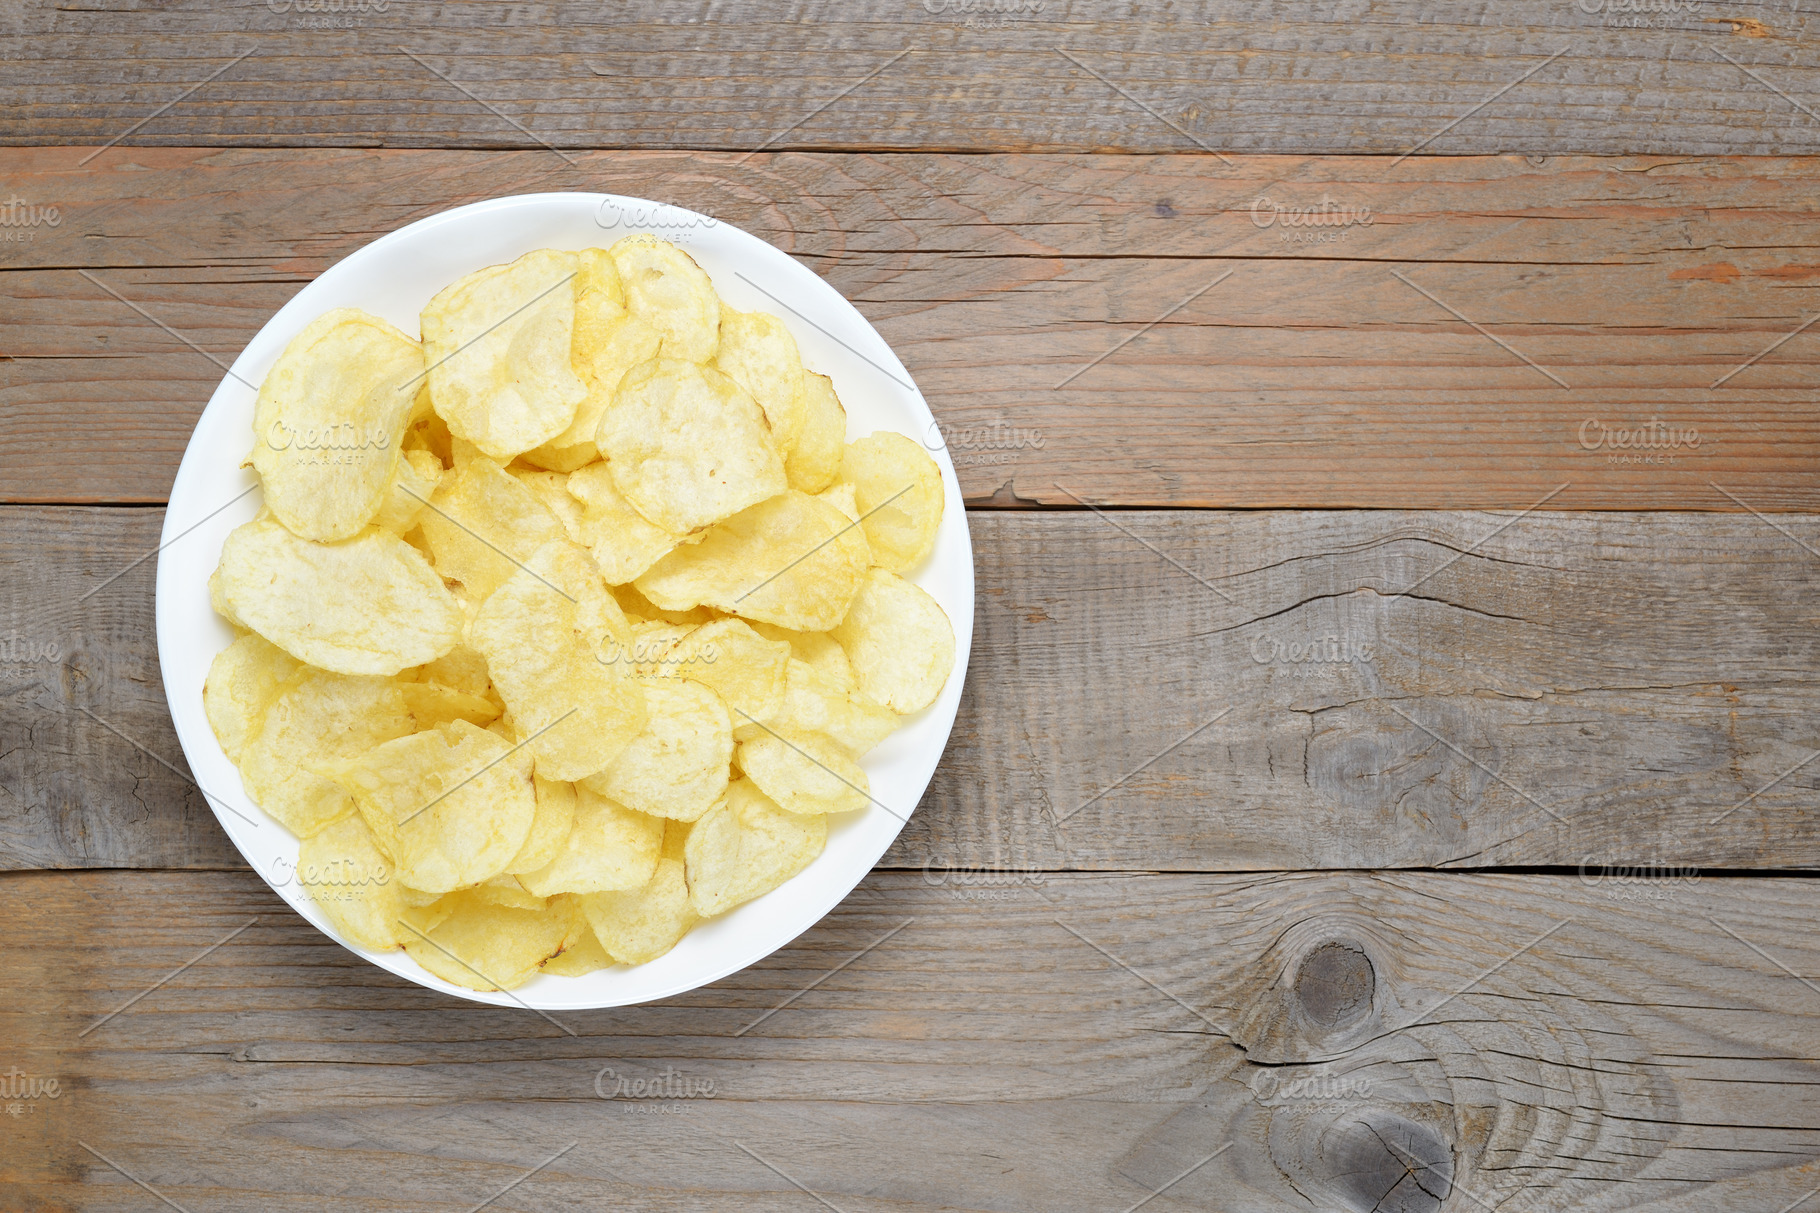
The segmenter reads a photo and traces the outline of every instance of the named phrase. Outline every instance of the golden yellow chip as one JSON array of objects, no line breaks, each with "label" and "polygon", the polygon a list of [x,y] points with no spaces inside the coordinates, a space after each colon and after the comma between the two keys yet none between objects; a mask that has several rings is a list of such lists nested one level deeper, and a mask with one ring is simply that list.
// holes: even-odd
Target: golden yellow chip
[{"label": "golden yellow chip", "polygon": [[381,849],[392,857],[400,880],[412,888],[429,892],[447,892],[471,886],[503,872],[527,839],[536,812],[529,757],[488,730],[458,720],[434,729],[386,742],[349,761],[317,766],[353,797]]},{"label": "golden yellow chip", "polygon": [[472,695],[485,696],[490,684],[489,676],[484,658],[477,652],[464,644],[458,644],[435,661],[401,672],[401,680],[436,684]]},{"label": "golden yellow chip", "polygon": [[678,610],[705,604],[730,613],[800,631],[825,631],[843,619],[870,562],[864,531],[826,501],[788,490],[713,527],[698,544],[680,546],[655,564],[634,582],[642,594],[659,607]]},{"label": "golden yellow chip", "polygon": [[353,537],[381,511],[409,420],[423,363],[418,344],[383,320],[356,309],[342,308],[323,314],[291,341],[260,387],[253,417],[256,442],[250,459],[261,478],[265,504],[290,531],[308,540],[333,541]]},{"label": "golden yellow chip", "polygon": [[433,553],[436,571],[443,577],[461,583],[476,606],[549,540],[563,535],[563,524],[538,498],[535,493],[492,461],[480,457],[465,462],[442,482],[419,521]]},{"label": "golden yellow chip", "polygon": [[[896,729],[901,719],[895,712],[829,679],[804,662],[793,658],[789,664],[784,707],[767,725],[788,736],[792,730],[826,735],[854,758],[864,755]],[[736,739],[742,742],[766,735],[764,726],[748,723],[735,730]]]},{"label": "golden yellow chip", "polygon": [[790,643],[793,658],[809,664],[823,679],[843,690],[852,690],[855,685],[851,669],[844,650],[825,632],[796,631],[761,621],[755,621],[750,624],[754,631],[765,638]]},{"label": "golden yellow chip", "polygon": [[255,519],[232,532],[224,543],[220,567],[222,590],[230,608],[245,624],[299,660],[332,672],[351,674],[389,674],[436,659],[460,640],[461,613],[436,573],[415,550],[390,532],[370,527],[351,539],[323,545],[299,538],[272,519]]},{"label": "golden yellow chip", "polygon": [[261,728],[267,709],[289,680],[299,672],[299,663],[257,634],[249,633],[238,638],[214,658],[203,688],[204,711],[223,750],[231,761],[239,762],[244,749]]},{"label": "golden yellow chip", "polygon": [[221,570],[218,566],[211,574],[207,583],[211,607],[224,620],[241,631],[248,631],[247,625],[235,615],[232,608],[227,602],[222,582]]},{"label": "golden yellow chip", "polygon": [[660,664],[677,676],[701,683],[714,690],[729,711],[735,727],[753,720],[768,721],[783,708],[790,649],[786,643],[764,639],[739,619],[722,619],[693,629],[675,641],[660,657]]},{"label": "golden yellow chip", "polygon": [[[612,966],[616,962],[601,944],[591,927],[579,933],[581,937],[557,955],[546,961],[542,967],[542,972],[561,977],[577,977]],[[616,896],[613,894],[602,894],[594,896]]]},{"label": "golden yellow chip", "polygon": [[746,777],[780,807],[792,813],[804,815],[849,812],[865,808],[870,801],[867,775],[840,745],[823,734],[790,730],[770,729],[740,743],[736,762]]},{"label": "golden yellow chip", "polygon": [[572,541],[582,543],[581,530],[583,515],[583,504],[570,493],[568,487],[569,475],[565,472],[521,470],[509,468],[508,473],[526,487],[562,523],[564,535]]},{"label": "golden yellow chip", "polygon": [[576,789],[572,783],[534,778],[535,812],[531,828],[521,849],[508,865],[506,871],[516,877],[545,868],[560,855],[573,827],[576,805]]},{"label": "golden yellow chip", "polygon": [[718,694],[701,683],[679,678],[656,678],[643,683],[648,717],[643,731],[603,770],[580,781],[583,787],[641,813],[687,821],[701,817],[723,794],[727,785],[733,745],[731,719]]},{"label": "golden yellow chip", "polygon": [[791,488],[810,494],[821,493],[837,480],[845,450],[847,427],[846,413],[835,392],[832,381],[826,376],[805,370],[802,383],[803,425],[786,457],[786,474]]},{"label": "golden yellow chip", "polygon": [[663,820],[627,809],[581,784],[576,787],[576,805],[573,826],[558,856],[542,869],[519,876],[520,882],[532,893],[545,896],[561,893],[586,893],[639,888],[649,881],[659,855],[663,833]]},{"label": "golden yellow chip", "polygon": [[567,490],[582,506],[577,541],[589,548],[609,585],[629,583],[677,545],[681,537],[648,521],[629,504],[614,482],[610,464],[597,462],[570,474]]},{"label": "golden yellow chip", "polygon": [[574,780],[596,772],[614,759],[643,729],[646,717],[643,691],[623,661],[613,660],[631,640],[630,628],[585,551],[564,540],[551,540],[487,599],[468,630],[468,643],[486,658],[494,685],[507,703],[514,727],[536,759],[537,773],[551,780]]},{"label": "golden yellow chip", "polygon": [[529,893],[514,875],[502,873],[473,886],[469,891],[478,899],[492,904],[521,909],[543,910],[547,907],[549,899]]},{"label": "golden yellow chip", "polygon": [[631,965],[647,963],[668,952],[700,920],[690,900],[683,859],[666,856],[660,859],[651,878],[642,889],[586,895],[579,899],[581,908],[602,948],[618,962]]},{"label": "golden yellow chip", "polygon": [[903,715],[918,711],[932,702],[940,692],[954,665],[954,637],[951,623],[940,605],[919,587],[882,568],[872,569],[844,621],[830,632],[847,653],[861,694]]},{"label": "golden yellow chip", "polygon": [[461,892],[437,902],[442,918],[431,928],[420,927],[407,912],[402,929],[405,951],[427,970],[450,983],[479,991],[515,988],[537,974],[541,965],[580,937],[585,924],[571,898],[556,898],[543,910],[521,909],[493,904],[472,892]]},{"label": "golden yellow chip", "polygon": [[[415,420],[402,441],[403,451],[420,450],[435,456],[444,469],[453,466],[452,448],[453,437],[442,419],[431,411],[428,415]],[[419,401],[428,402],[428,377],[426,376],[419,394]]]},{"label": "golden yellow chip", "polygon": [[714,357],[718,344],[720,302],[706,273],[685,253],[668,242],[646,235],[632,235],[619,240],[607,252],[618,271],[628,314],[661,336],[660,357],[702,364]]},{"label": "golden yellow chip", "polygon": [[300,885],[307,890],[341,936],[355,945],[376,950],[397,949],[403,942],[399,919],[406,907],[392,865],[375,845],[365,821],[357,814],[342,818],[301,841],[296,873]]},{"label": "golden yellow chip", "polygon": [[838,479],[853,484],[874,563],[895,572],[904,572],[921,561],[934,545],[944,508],[944,491],[939,469],[926,451],[915,441],[897,432],[877,432],[847,445]]},{"label": "golden yellow chip", "polygon": [[776,448],[788,456],[806,424],[806,404],[803,398],[804,371],[798,347],[784,324],[776,316],[760,312],[741,312],[722,306],[720,318],[719,343],[714,365],[740,386],[759,404],[767,419]]},{"label": "golden yellow chip", "polygon": [[706,607],[697,607],[684,610],[669,610],[658,607],[645,598],[633,584],[613,585],[613,595],[629,618],[647,621],[656,621],[693,627],[723,618],[723,614]]},{"label": "golden yellow chip", "polygon": [[407,450],[402,453],[388,486],[382,507],[373,520],[375,525],[401,536],[414,528],[444,474],[443,465],[427,450]]},{"label": "golden yellow chip", "polygon": [[237,763],[249,798],[298,837],[306,837],[354,811],[354,802],[335,782],[313,772],[314,767],[359,757],[378,745],[414,732],[420,725],[406,703],[403,684],[388,678],[344,676],[302,667],[269,704],[257,733],[248,740]]},{"label": "golden yellow chip", "polygon": [[425,308],[421,318],[425,357],[434,407],[454,435],[470,442],[501,463],[554,439],[568,428],[587,391],[572,369],[570,357],[575,301],[571,282],[578,269],[576,254],[546,249],[529,253],[508,265],[495,265],[469,275],[441,291]]},{"label": "golden yellow chip", "polygon": [[852,484],[844,481],[835,484],[814,496],[832,506],[849,520],[857,523],[863,520],[857,504],[857,491]]},{"label": "golden yellow chip", "polygon": [[603,412],[595,441],[621,494],[640,515],[659,528],[679,535],[709,526],[787,488],[782,459],[760,408],[742,388],[715,369],[673,359],[657,359],[630,370],[622,380],[610,406]]},{"label": "golden yellow chip", "polygon": [[769,892],[806,868],[824,849],[828,832],[824,815],[802,816],[784,811],[746,779],[730,784],[726,797],[691,827],[685,846],[686,876],[692,905],[700,916],[712,917]]}]

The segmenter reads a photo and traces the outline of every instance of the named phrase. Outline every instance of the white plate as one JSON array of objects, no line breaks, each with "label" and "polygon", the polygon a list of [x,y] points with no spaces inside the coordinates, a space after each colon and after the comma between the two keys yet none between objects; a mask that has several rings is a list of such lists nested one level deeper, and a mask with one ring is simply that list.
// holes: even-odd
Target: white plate
[{"label": "white plate", "polygon": [[[157,568],[155,625],[165,688],[180,743],[222,826],[250,864],[301,916],[371,962],[427,987],[479,1002],[553,1010],[617,1006],[663,998],[716,981],[771,954],[819,920],[859,882],[890,845],[919,801],[942,753],[956,714],[970,650],[974,602],[972,551],[957,479],[929,410],[899,360],[860,313],[817,275],[776,248],[730,225],[678,208],[615,195],[550,193],[503,198],[457,208],[411,224],[353,253],[299,292],[249,343],[212,396],[191,438],[172,489]],[[511,993],[474,993],[431,975],[401,951],[375,952],[342,941],[310,898],[291,879],[299,842],[252,803],[203,715],[202,688],[211,660],[234,636],[210,607],[206,585],[228,532],[254,516],[260,500],[252,473],[238,466],[251,448],[255,390],[287,343],[315,317],[335,307],[360,307],[416,334],[421,309],[442,287],[471,272],[539,248],[603,247],[634,232],[650,232],[682,246],[708,272],[721,296],[740,310],[766,310],[783,318],[801,347],[805,366],[831,376],[849,417],[849,438],[890,429],[921,439],[942,469],[946,511],[933,553],[912,577],[946,609],[956,634],[956,666],[940,697],[863,760],[877,804],[834,819],[825,852],[787,885],[691,931],[669,955],[639,967],[614,966],[576,979],[543,974]]]}]

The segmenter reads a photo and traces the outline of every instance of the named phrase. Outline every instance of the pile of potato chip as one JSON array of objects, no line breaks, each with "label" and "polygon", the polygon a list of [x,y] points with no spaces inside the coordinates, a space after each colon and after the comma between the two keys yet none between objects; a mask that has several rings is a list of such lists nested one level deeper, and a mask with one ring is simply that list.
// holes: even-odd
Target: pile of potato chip
[{"label": "pile of potato chip", "polygon": [[938,603],[904,577],[932,548],[944,506],[939,469],[913,439],[884,431],[848,443],[845,412],[828,378],[804,369],[793,336],[776,316],[727,308],[695,261],[666,241],[633,235],[604,250],[541,251],[471,274],[438,293],[421,315],[422,345],[378,318],[350,308],[322,315],[289,344],[258,392],[251,458],[265,493],[260,515],[228,536],[209,590],[217,611],[241,633],[212,663],[203,695],[209,720],[254,802],[302,839],[296,873],[346,940],[375,950],[402,947],[432,974],[473,989],[513,988],[541,971],[569,975],[660,957],[692,927],[791,880],[824,849],[828,815],[865,809],[872,798],[860,758],[943,689],[954,660],[953,628]]}]

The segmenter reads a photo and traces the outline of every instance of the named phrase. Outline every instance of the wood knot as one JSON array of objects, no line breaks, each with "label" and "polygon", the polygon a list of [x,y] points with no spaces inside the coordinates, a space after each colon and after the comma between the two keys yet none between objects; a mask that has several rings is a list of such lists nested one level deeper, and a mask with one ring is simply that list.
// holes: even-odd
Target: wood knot
[{"label": "wood knot", "polygon": [[1322,1030],[1331,1032],[1350,1025],[1370,1011],[1375,991],[1375,972],[1367,953],[1357,945],[1343,942],[1330,942],[1317,946],[1300,963],[1294,981],[1294,992],[1304,1014]]}]

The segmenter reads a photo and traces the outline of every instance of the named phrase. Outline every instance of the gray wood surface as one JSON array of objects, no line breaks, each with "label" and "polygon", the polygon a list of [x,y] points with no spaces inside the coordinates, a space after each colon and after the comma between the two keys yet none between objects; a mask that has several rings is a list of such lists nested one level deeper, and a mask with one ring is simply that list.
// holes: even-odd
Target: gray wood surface
[{"label": "gray wood surface", "polygon": [[[1820,867],[1820,736],[1814,603],[1820,579],[1814,519],[1658,513],[1166,512],[973,512],[978,591],[974,656],[960,716],[938,775],[886,864],[1192,870],[1657,863],[1758,869]],[[184,770],[156,673],[149,560],[86,599],[81,596],[156,546],[163,511],[64,507],[0,508],[0,634],[11,643],[0,722],[9,747],[0,758],[0,864],[8,867],[237,866],[199,791],[159,760]]]},{"label": "gray wood surface", "polygon": [[[915,873],[874,873],[833,914],[777,955],[717,984],[646,1007],[553,1015],[456,1003],[391,977],[321,937],[249,873],[98,873],[0,876],[0,913],[8,924],[9,995],[0,1011],[9,1065],[62,1087],[1,1127],[9,1208],[138,1210],[162,1207],[134,1178],[186,1210],[469,1210],[517,1180],[500,1209],[1118,1211],[1190,1171],[1145,1209],[1221,1211],[1645,1210],[1712,1213],[1782,1209],[1820,1183],[1820,1042],[1810,975],[1820,971],[1812,879],[1705,879],[1641,888],[1566,877],[1408,873],[1252,876],[1065,874],[992,892],[933,886]],[[693,1098],[613,1099],[620,1076],[694,1090]]]},{"label": "gray wood surface", "polygon": [[[1048,156],[596,154],[576,173],[548,153],[118,149],[82,168],[80,148],[0,151],[0,177],[31,207],[57,206],[57,223],[19,229],[1,248],[0,501],[162,501],[199,411],[239,348],[305,283],[358,247],[417,218],[474,199],[549,189],[599,190],[671,201],[737,225],[795,254],[858,305],[915,374],[945,432],[967,497],[983,506],[1027,503],[1261,507],[1524,508],[1564,484],[1548,509],[1820,510],[1820,408],[1814,401],[1820,330],[1806,328],[1819,269],[1811,243],[1820,161],[1644,159],[1364,158]],[[1275,210],[1329,204],[1365,221],[1334,229],[1287,228]],[[1643,431],[1654,419],[1698,439],[1613,450],[1609,431]]]},{"label": "gray wood surface", "polygon": [[1420,144],[1434,153],[1808,153],[1815,145],[1811,12],[1778,2],[1687,0],[1672,6],[1607,0],[1505,0],[1442,5],[1396,0],[1284,5],[1252,0],[1161,5],[1093,0],[826,0],[792,5],[735,0],[667,7],[564,2],[341,4],[339,13],[309,12],[303,0],[217,5],[192,1],[151,7],[15,4],[0,25],[0,50],[11,63],[0,93],[0,140],[18,143],[127,141],[135,143],[288,146],[793,148],[1308,152],[1401,154]]}]

